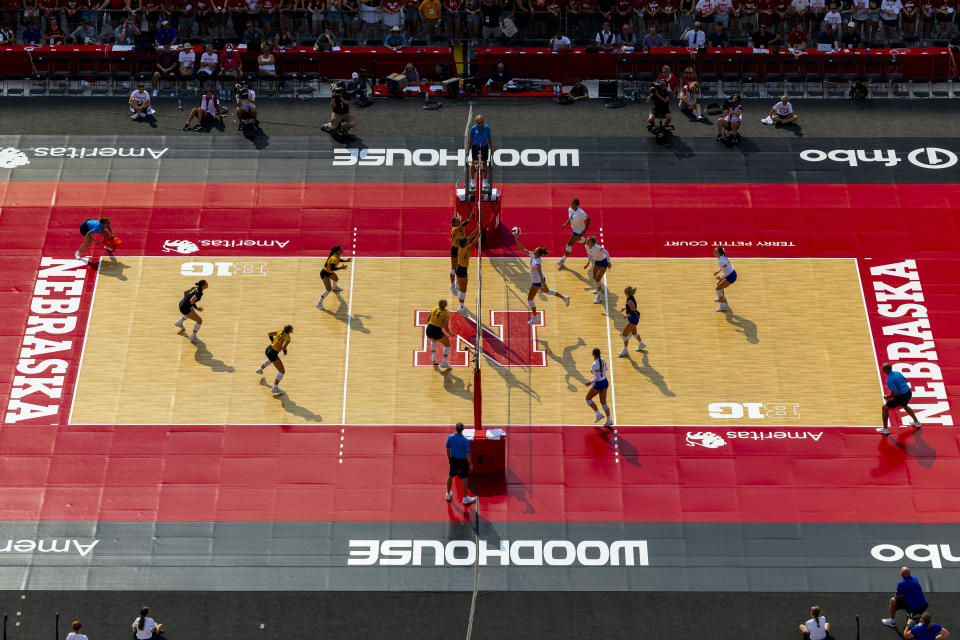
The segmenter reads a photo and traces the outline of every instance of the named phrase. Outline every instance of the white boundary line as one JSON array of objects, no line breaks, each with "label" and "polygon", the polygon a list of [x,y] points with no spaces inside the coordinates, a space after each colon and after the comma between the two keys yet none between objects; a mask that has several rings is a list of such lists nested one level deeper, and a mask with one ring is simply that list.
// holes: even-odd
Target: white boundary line
[{"label": "white boundary line", "polygon": [[75,402],[79,394],[78,393],[81,371],[85,353],[85,349],[90,329],[90,324],[95,306],[95,298],[99,282],[100,272],[102,261],[98,261],[93,291],[90,302],[90,308],[88,312],[88,316],[84,331],[84,338],[74,384],[69,413],[66,426],[72,425],[72,418]]},{"label": "white boundary line", "polygon": [[859,267],[859,260],[856,258],[852,258],[857,275],[865,316],[867,328],[868,339],[875,362],[879,387],[882,393],[884,384],[880,374],[879,364],[879,360],[877,356],[877,346],[873,338],[872,327],[871,321],[869,315],[869,308],[866,301],[866,295]]},{"label": "white boundary line", "polygon": [[[615,396],[616,392],[615,388],[613,366],[612,366],[614,355],[612,352],[612,346],[610,328],[609,297],[608,295],[607,276],[605,271],[603,279],[604,293],[604,308],[606,316],[605,320],[607,337],[608,353],[608,369],[610,381],[610,394],[611,416],[615,427],[617,424],[617,420]],[[603,228],[599,227],[601,246],[603,245]]]},{"label": "white boundary line", "polygon": [[354,239],[351,274],[350,279],[350,291],[348,303],[348,314],[345,359],[342,405],[342,415],[341,424],[346,424],[347,399],[348,374],[349,368],[350,339],[352,318],[352,302],[354,286],[354,278],[356,271],[357,260],[356,251],[356,237],[357,229],[355,226],[353,230],[354,235]]},{"label": "white boundary line", "polygon": [[[172,422],[156,423],[113,423],[98,422],[94,423],[75,423],[71,426],[196,426],[275,427],[279,425],[293,425],[302,427],[339,428],[347,426],[377,428],[412,427],[430,428],[434,426],[421,423],[343,423],[339,424],[273,423],[264,422],[260,423],[176,423]],[[775,424],[700,424],[623,424],[620,428],[653,428],[735,430],[756,430],[760,429],[788,431],[805,430],[856,429],[875,429],[877,425],[797,425]],[[574,424],[503,424],[509,428],[557,428],[562,429],[584,427],[583,422]],[[450,429],[445,426],[437,426],[438,429]]]},{"label": "white boundary line", "polygon": [[[212,261],[233,258],[248,260],[324,259],[327,257],[321,254],[298,256],[249,255],[227,254],[200,255],[196,254],[183,255],[179,254],[164,254],[162,255],[127,255],[123,257],[134,258],[178,258],[190,261]],[[854,257],[787,257],[769,256],[767,257],[740,257],[737,261],[770,260],[801,261],[835,261],[858,260]],[[691,260],[712,261],[711,257],[629,256],[618,257],[618,261],[627,260]],[[377,256],[363,256],[368,259],[388,260],[393,259],[410,259],[449,260],[449,256],[425,256],[409,255]],[[523,255],[494,255],[485,257],[489,259],[522,259]]]}]

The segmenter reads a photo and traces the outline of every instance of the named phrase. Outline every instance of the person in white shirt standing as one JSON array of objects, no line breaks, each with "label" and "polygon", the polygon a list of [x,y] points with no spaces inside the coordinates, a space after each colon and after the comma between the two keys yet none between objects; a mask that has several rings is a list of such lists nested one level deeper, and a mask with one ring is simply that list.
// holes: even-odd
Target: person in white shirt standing
[{"label": "person in white shirt standing", "polygon": [[897,30],[901,11],[902,5],[900,0],[883,0],[880,7],[880,15],[884,30],[885,35],[888,39],[894,37]]},{"label": "person in white shirt standing", "polygon": [[148,640],[159,637],[163,629],[163,625],[158,623],[149,616],[150,608],[145,606],[140,609],[140,616],[133,621],[132,629],[137,640]]},{"label": "person in white shirt standing", "polygon": [[136,90],[132,92],[128,102],[132,120],[145,119],[149,116],[155,114],[155,110],[151,106],[150,94],[145,89],[144,84],[139,84]]},{"label": "person in white shirt standing", "polygon": [[[606,417],[603,427],[611,428],[613,424],[609,407],[607,403],[607,391],[609,387],[609,382],[607,378],[608,367],[599,348],[594,348],[592,352],[594,360],[591,369],[592,379],[587,381],[585,386],[591,387],[586,397],[586,404],[595,411],[595,423]],[[598,408],[593,399],[599,395],[603,414]]]},{"label": "person in white shirt standing", "polygon": [[212,88],[208,88],[201,100],[200,106],[192,109],[184,126],[183,131],[191,130],[191,121],[196,120],[197,124],[192,127],[193,131],[200,131],[207,127],[211,127],[218,118],[222,121],[222,117],[217,99]]},{"label": "person in white shirt standing", "polygon": [[598,243],[595,236],[589,236],[585,241],[587,256],[587,262],[584,267],[585,270],[593,264],[592,276],[595,284],[594,291],[597,294],[593,304],[601,304],[603,293],[603,280],[606,270],[611,267],[611,261],[610,256],[606,249]]},{"label": "person in white shirt standing", "polygon": [[713,274],[717,280],[716,287],[716,292],[717,296],[713,301],[721,303],[715,310],[721,312],[728,310],[727,300],[725,294],[725,289],[737,281],[737,273],[726,256],[724,248],[717,246],[714,250],[714,255],[717,259],[718,263],[718,268]]},{"label": "person in white shirt standing", "polygon": [[81,633],[82,627],[82,622],[78,620],[72,621],[72,632],[66,636],[66,640],[88,640],[88,638],[85,634]]},{"label": "person in white shirt standing", "polygon": [[572,45],[570,39],[559,30],[549,42],[549,48],[554,51],[565,51],[570,49]]},{"label": "person in white shirt standing", "polygon": [[590,218],[580,207],[580,201],[577,199],[573,199],[568,210],[567,220],[561,226],[562,229],[570,225],[572,233],[567,243],[563,257],[557,263],[558,267],[563,268],[566,259],[571,252],[575,243],[582,243],[584,234],[590,223]]},{"label": "person in white shirt standing", "polygon": [[824,640],[829,638],[829,630],[830,626],[823,615],[819,606],[813,605],[810,609],[811,618],[803,624],[799,624],[799,629],[806,640]]},{"label": "person in white shirt standing", "polygon": [[839,33],[843,19],[836,3],[834,1],[830,6],[829,10],[824,17],[823,22],[826,24],[830,24],[834,32],[835,33]]},{"label": "person in white shirt standing", "polygon": [[798,117],[789,101],[788,96],[783,95],[780,102],[776,103],[771,109],[769,115],[761,121],[763,124],[772,125],[774,124],[779,125],[791,124],[797,121]]},{"label": "person in white shirt standing", "polygon": [[536,297],[539,291],[562,299],[566,306],[569,306],[570,298],[557,291],[548,288],[542,269],[542,257],[549,253],[545,247],[537,247],[532,251],[527,250],[519,240],[520,231],[519,227],[514,227],[512,231],[517,243],[518,248],[529,256],[531,284],[528,290],[528,304],[532,314],[528,324],[533,325],[540,323],[539,315],[536,306]]}]

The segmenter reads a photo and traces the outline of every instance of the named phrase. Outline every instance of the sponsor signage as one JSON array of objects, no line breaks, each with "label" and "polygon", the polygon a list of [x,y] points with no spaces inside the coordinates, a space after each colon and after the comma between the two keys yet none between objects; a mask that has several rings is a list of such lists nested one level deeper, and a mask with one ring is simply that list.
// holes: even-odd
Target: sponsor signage
[{"label": "sponsor signage", "polygon": [[585,540],[575,543],[568,540],[501,540],[491,546],[487,541],[417,539],[365,540],[350,539],[347,566],[469,566],[477,563],[481,566],[650,566],[646,540],[618,540],[608,543],[601,540]]},{"label": "sponsor signage", "polygon": [[156,149],[149,147],[41,147],[29,148],[21,150],[13,147],[0,148],[0,168],[11,169],[30,164],[30,158],[62,158],[71,159],[94,158],[138,158],[158,160],[168,152],[169,148]]},{"label": "sponsor signage", "polygon": [[[426,148],[416,149],[392,148],[373,148],[351,149],[335,148],[332,166],[411,166],[422,167],[449,166],[466,166],[466,151],[462,149],[451,150]],[[513,149],[506,148],[493,150],[491,163],[500,167],[580,167],[579,149]]]},{"label": "sponsor signage", "polygon": [[830,150],[808,149],[800,152],[800,158],[805,161],[816,163],[827,161],[846,164],[852,167],[864,166],[875,163],[888,167],[894,167],[904,161],[918,168],[935,170],[951,168],[957,164],[958,160],[957,154],[949,150],[938,147],[922,147],[906,152],[899,152],[894,149],[838,149]]}]

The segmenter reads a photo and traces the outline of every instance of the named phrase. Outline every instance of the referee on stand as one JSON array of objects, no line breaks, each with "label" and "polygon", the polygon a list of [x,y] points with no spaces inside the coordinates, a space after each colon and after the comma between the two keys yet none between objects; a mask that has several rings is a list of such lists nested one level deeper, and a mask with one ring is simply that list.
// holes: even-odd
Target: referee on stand
[{"label": "referee on stand", "polygon": [[459,421],[456,425],[456,433],[448,435],[446,442],[446,453],[449,464],[449,473],[446,485],[445,499],[450,502],[453,496],[452,487],[454,477],[458,476],[461,481],[463,496],[463,504],[468,505],[476,501],[476,497],[468,496],[468,480],[469,472],[473,467],[470,454],[470,442],[463,434],[464,425]]},{"label": "referee on stand", "polygon": [[[485,124],[483,116],[478,114],[475,120],[476,124],[470,128],[469,134],[470,146],[468,150],[471,159],[470,166],[470,181],[475,177],[477,169],[476,163],[479,159],[481,163],[482,177],[482,181],[489,184],[488,173],[490,155],[492,151],[492,134],[490,126]],[[479,187],[483,188],[482,183]]]}]

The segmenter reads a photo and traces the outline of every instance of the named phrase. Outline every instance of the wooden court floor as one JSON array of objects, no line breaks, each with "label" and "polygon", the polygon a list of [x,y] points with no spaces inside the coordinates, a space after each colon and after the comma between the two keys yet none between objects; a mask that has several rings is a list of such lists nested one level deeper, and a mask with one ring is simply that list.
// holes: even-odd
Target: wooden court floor
[{"label": "wooden court floor", "polygon": [[[552,260],[544,266],[550,287],[573,297],[569,309],[558,299],[540,296],[541,326],[527,329],[526,292],[529,280],[526,258],[485,258],[483,268],[483,322],[499,321],[486,340],[493,351],[482,363],[485,424],[585,425],[593,421],[584,401],[593,347],[601,347],[612,367],[612,400],[618,425],[798,426],[867,425],[875,423],[879,400],[878,378],[855,262],[851,259],[736,259],[739,281],[728,290],[731,312],[715,312],[712,260],[616,259],[607,276],[609,291],[605,304],[594,304],[580,256],[559,271]],[[71,418],[73,424],[443,424],[472,421],[473,374],[471,366],[457,366],[446,374],[415,363],[425,343],[417,312],[429,311],[441,297],[457,306],[448,286],[447,258],[358,258],[341,275],[342,294],[327,297],[327,312],[318,310],[320,258],[216,258],[217,265],[186,257],[123,258],[119,267],[104,263],[99,274]],[[208,280],[199,345],[194,345],[173,326],[181,293],[202,276]],[[273,368],[262,377],[254,372],[263,360],[268,334],[288,323],[295,326],[280,397],[270,394]],[[624,286],[637,286],[645,351],[620,358]],[[476,283],[471,281],[466,305],[475,316]],[[506,366],[495,364],[498,338],[508,357]]]}]

